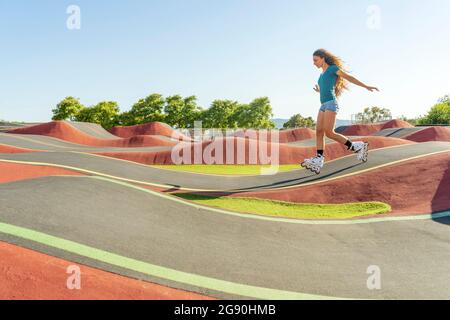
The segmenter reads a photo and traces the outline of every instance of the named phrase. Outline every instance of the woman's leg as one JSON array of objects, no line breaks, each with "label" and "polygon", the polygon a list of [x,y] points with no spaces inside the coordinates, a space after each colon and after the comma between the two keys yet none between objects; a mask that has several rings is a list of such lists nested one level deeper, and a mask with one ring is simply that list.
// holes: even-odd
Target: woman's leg
[{"label": "woman's leg", "polygon": [[353,142],[348,138],[343,135],[336,133],[334,130],[336,119],[336,112],[326,110],[324,118],[324,126],[325,134],[327,137],[345,145],[347,149],[358,153],[358,160],[365,162],[367,162],[368,150],[369,143],[367,142],[359,141]]},{"label": "woman's leg", "polygon": [[319,112],[316,125],[316,141],[317,149],[318,151],[322,150],[323,152],[325,145],[325,136],[324,123],[324,119],[325,113],[321,111],[319,111]]},{"label": "woman's leg", "polygon": [[337,113],[332,111],[326,110],[324,113],[324,129],[325,135],[329,138],[338,142],[342,144],[346,144],[350,140],[346,137],[342,135],[337,133],[334,131],[336,122],[336,117]]}]

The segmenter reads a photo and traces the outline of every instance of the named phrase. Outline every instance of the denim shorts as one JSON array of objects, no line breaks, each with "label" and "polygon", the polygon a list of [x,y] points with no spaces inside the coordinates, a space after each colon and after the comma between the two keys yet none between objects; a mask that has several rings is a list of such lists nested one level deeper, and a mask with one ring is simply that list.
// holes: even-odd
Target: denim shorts
[{"label": "denim shorts", "polygon": [[338,103],[337,100],[331,100],[327,102],[326,102],[321,105],[320,110],[322,112],[328,111],[332,111],[338,113],[339,109]]}]

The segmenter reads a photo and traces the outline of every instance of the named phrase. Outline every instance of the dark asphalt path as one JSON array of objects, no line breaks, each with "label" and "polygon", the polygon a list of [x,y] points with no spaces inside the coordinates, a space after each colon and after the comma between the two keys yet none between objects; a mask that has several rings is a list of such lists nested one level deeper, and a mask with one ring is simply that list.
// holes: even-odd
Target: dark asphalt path
[{"label": "dark asphalt path", "polygon": [[[16,225],[159,266],[201,276],[252,286],[327,296],[351,298],[414,299],[450,299],[450,274],[447,269],[450,264],[450,248],[449,217],[437,220],[399,221],[344,225],[307,225],[235,216],[195,207],[148,192],[107,181],[86,177],[47,177],[0,185],[0,222]],[[241,298],[239,294],[222,294],[223,288],[205,288],[136,272],[104,263],[16,237],[0,233],[0,239],[91,266],[221,298]],[[367,290],[368,266],[377,265],[381,271],[382,290]]]},{"label": "dark asphalt path", "polygon": [[0,159],[55,164],[69,166],[121,178],[134,180],[176,188],[206,190],[235,191],[270,189],[293,186],[311,182],[315,182],[337,177],[384,165],[407,158],[429,154],[435,152],[450,151],[450,142],[428,142],[422,143],[403,145],[391,148],[370,150],[369,161],[365,163],[358,162],[355,155],[338,159],[324,165],[321,175],[316,175],[306,170],[302,170],[278,173],[274,175],[242,176],[215,176],[166,170],[119,160],[113,158],[99,157],[87,154],[68,152],[32,153],[18,154],[0,154]]},{"label": "dark asphalt path", "polygon": [[414,127],[412,128],[391,128],[382,130],[372,135],[375,136],[380,136],[398,138],[403,138],[409,135],[425,129],[429,127]]},{"label": "dark asphalt path", "polygon": [[65,121],[66,123],[87,134],[93,137],[100,139],[108,139],[113,140],[118,138],[118,137],[112,134],[103,128],[101,125],[93,123],[81,122],[77,122]]},{"label": "dark asphalt path", "polygon": [[[0,133],[0,144],[4,144],[27,149],[49,151],[69,151],[92,152],[137,152],[156,151],[171,150],[172,147],[163,146],[149,147],[128,147],[124,148],[120,147],[95,147],[71,143],[66,141],[46,136],[36,135],[28,135],[10,134]],[[169,138],[163,137],[164,141]]]}]

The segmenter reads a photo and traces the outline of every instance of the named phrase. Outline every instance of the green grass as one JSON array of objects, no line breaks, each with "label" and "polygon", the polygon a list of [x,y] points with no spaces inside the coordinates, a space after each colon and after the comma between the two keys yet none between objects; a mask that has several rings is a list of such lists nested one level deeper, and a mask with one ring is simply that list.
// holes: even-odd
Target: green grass
[{"label": "green grass", "polygon": [[[270,165],[204,165],[200,164],[198,165],[151,165],[155,168],[189,172],[208,174],[227,175],[259,175],[262,168],[270,168]],[[278,170],[281,172],[296,170],[301,169],[300,165],[294,165],[279,165]]]},{"label": "green grass", "polygon": [[179,193],[173,195],[199,204],[238,212],[269,216],[308,219],[345,219],[385,213],[392,211],[390,205],[380,202],[364,202],[341,204],[306,204],[278,201],[265,199],[249,198],[213,197],[201,195]]}]

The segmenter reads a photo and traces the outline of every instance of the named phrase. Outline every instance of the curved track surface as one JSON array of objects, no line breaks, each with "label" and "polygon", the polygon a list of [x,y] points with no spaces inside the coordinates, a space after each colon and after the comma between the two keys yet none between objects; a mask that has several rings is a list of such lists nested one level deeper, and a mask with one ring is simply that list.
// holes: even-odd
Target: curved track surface
[{"label": "curved track surface", "polygon": [[[128,147],[124,148],[120,147],[95,147],[77,144],[51,137],[38,135],[28,135],[12,134],[0,133],[0,144],[13,145],[18,147],[41,151],[69,151],[92,152],[134,152],[157,151],[171,150],[172,147],[163,146],[147,147]],[[166,140],[166,137],[162,138]]]},{"label": "curved track surface", "polygon": [[[1,212],[0,238],[9,242],[88,265],[174,287],[198,292],[220,298],[319,298],[324,297],[359,298],[450,298],[450,287],[441,284],[449,283],[448,263],[450,263],[449,218],[444,217],[434,220],[398,221],[341,225],[310,225],[280,221],[268,221],[224,214],[210,209],[185,204],[154,192],[110,180],[86,177],[49,177],[0,185],[2,207],[7,209]],[[381,267],[383,283],[382,290],[368,291],[366,284],[368,267],[374,265]],[[18,202],[22,197],[28,200]]]},{"label": "curved track surface", "polygon": [[106,130],[101,126],[97,124],[92,123],[80,122],[71,122],[67,121],[65,122],[69,124],[88,135],[92,136],[99,139],[109,139],[113,140],[117,139],[117,137]]},{"label": "curved track surface", "polygon": [[296,186],[306,183],[314,182],[356,173],[414,157],[425,156],[433,153],[450,151],[450,142],[428,142],[417,144],[411,144],[375,150],[369,152],[370,161],[363,163],[357,161],[354,155],[343,157],[327,163],[319,176],[304,170],[281,172],[274,175],[242,176],[237,177],[231,176],[215,176],[213,180],[209,175],[171,171],[147,166],[125,161],[83,153],[65,152],[39,152],[22,154],[0,155],[0,160],[6,160],[21,161],[27,163],[52,164],[78,169],[124,180],[173,189],[216,191],[228,191],[270,189],[285,187]]},{"label": "curved track surface", "polygon": [[[222,176],[170,171],[128,161],[90,154],[94,152],[122,152],[125,148],[83,146],[57,139],[38,135],[9,135],[0,133],[1,150],[28,150],[33,152],[10,154],[0,152],[0,168],[7,171],[0,183],[0,240],[88,266],[147,281],[216,298],[297,299],[373,298],[390,299],[450,299],[450,275],[447,270],[450,263],[450,210],[421,215],[413,212],[402,216],[387,215],[350,220],[297,220],[254,215],[204,207],[155,190],[178,191],[258,192],[262,194],[273,191],[296,193],[295,188],[316,186],[323,182],[342,181],[369,173],[376,174],[383,168],[391,168],[387,183],[396,184],[395,164],[408,165],[421,158],[421,165],[433,155],[436,159],[450,152],[450,142],[411,143],[371,150],[368,163],[359,163],[354,154],[328,161],[320,176],[301,170],[254,176]],[[381,290],[368,290],[368,271],[374,266],[381,271]],[[106,140],[113,139],[95,126],[81,124],[76,128],[89,136]],[[444,195],[448,170],[441,164],[432,186],[445,186],[439,189],[439,198]],[[169,146],[139,148],[126,148],[126,152],[170,150]],[[385,130],[381,135],[397,133]],[[415,183],[421,183],[419,171]],[[368,185],[367,192],[376,192]],[[311,143],[306,139],[298,143]]]},{"label": "curved track surface", "polygon": [[415,127],[411,128],[390,128],[382,130],[372,135],[375,136],[383,136],[388,137],[403,138],[409,135],[414,133],[419,132],[427,128],[428,127]]}]

